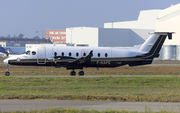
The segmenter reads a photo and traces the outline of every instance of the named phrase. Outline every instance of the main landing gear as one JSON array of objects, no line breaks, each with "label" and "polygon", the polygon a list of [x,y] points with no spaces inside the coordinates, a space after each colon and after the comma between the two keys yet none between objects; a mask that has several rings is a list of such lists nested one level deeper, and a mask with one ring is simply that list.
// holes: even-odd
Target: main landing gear
[{"label": "main landing gear", "polygon": [[8,63],[6,69],[7,67],[7,71],[5,72],[5,76],[9,76],[10,74],[9,69],[9,65]]},{"label": "main landing gear", "polygon": [[72,76],[75,76],[76,74],[76,72],[74,70],[70,72],[71,77]]},{"label": "main landing gear", "polygon": [[[79,71],[78,75],[80,76],[84,76],[84,71],[82,70],[80,71]],[[70,72],[71,77],[72,76],[75,76],[76,74],[76,72],[74,70]]]}]

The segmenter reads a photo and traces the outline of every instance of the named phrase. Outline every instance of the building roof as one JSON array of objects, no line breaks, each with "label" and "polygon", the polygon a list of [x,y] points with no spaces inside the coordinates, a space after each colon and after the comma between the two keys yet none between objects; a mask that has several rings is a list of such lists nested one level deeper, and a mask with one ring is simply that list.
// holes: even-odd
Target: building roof
[{"label": "building roof", "polygon": [[0,38],[0,41],[34,41],[45,42],[49,42],[49,40],[45,39],[37,39],[23,38]]},{"label": "building roof", "polygon": [[111,23],[113,22],[109,23],[104,23],[104,28],[121,28],[136,29],[153,29],[151,30],[155,29],[155,24],[158,20],[157,18],[159,13],[161,10],[156,9],[154,10],[146,10],[140,11],[140,13],[138,19],[139,20],[131,21],[115,22]]},{"label": "building roof", "polygon": [[159,12],[158,19],[159,17],[159,21],[163,21],[167,20],[172,19],[175,17],[180,16],[180,4],[175,4],[177,5],[172,5],[169,7]]}]

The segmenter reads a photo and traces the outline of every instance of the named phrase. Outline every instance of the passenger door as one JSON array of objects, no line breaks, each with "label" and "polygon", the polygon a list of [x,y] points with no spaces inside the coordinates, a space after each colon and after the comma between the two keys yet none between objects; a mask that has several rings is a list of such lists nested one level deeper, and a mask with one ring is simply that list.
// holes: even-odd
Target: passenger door
[{"label": "passenger door", "polygon": [[46,64],[46,48],[44,47],[39,47],[37,53],[37,63],[40,64]]}]

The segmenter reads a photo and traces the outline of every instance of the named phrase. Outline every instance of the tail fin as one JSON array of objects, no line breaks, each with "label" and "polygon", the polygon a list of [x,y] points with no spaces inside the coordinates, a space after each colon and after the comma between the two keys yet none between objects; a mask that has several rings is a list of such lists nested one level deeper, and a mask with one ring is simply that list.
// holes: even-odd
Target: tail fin
[{"label": "tail fin", "polygon": [[159,53],[166,38],[168,36],[169,39],[172,39],[172,33],[174,32],[153,32],[155,33],[151,33],[151,35],[142,45],[139,50],[139,51],[144,52],[146,52],[147,54],[152,56],[152,58],[160,56],[159,55]]}]

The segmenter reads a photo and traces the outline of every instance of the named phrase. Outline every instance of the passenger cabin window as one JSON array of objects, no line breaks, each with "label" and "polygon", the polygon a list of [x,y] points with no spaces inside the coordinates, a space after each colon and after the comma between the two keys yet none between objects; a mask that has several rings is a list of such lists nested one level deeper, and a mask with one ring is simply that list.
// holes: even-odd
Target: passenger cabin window
[{"label": "passenger cabin window", "polygon": [[69,54],[70,57],[72,55],[70,51]]},{"label": "passenger cabin window", "polygon": [[79,55],[78,51],[76,54],[77,58]]},{"label": "passenger cabin window", "polygon": [[109,54],[105,53],[105,57],[109,56],[107,55]]},{"label": "passenger cabin window", "polygon": [[29,55],[30,55],[30,51],[27,51],[26,54]]},{"label": "passenger cabin window", "polygon": [[55,58],[57,56],[57,52],[55,52],[54,54]]},{"label": "passenger cabin window", "polygon": [[100,57],[100,53],[98,53],[98,57]]},{"label": "passenger cabin window", "polygon": [[83,56],[86,56],[86,53],[83,53]]},{"label": "passenger cabin window", "polygon": [[64,56],[64,52],[62,52],[61,55]]},{"label": "passenger cabin window", "polygon": [[36,52],[34,51],[32,51],[32,55],[36,55]]}]

